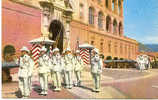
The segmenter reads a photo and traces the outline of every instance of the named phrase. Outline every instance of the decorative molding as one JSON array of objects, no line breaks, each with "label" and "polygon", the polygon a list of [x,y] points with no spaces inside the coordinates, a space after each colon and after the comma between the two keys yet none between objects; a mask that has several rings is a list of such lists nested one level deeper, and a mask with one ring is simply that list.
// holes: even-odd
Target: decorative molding
[{"label": "decorative molding", "polygon": [[21,0],[9,0],[9,1],[23,5],[29,7],[37,9],[38,9],[42,10],[38,7],[28,3],[25,1],[25,2]]}]

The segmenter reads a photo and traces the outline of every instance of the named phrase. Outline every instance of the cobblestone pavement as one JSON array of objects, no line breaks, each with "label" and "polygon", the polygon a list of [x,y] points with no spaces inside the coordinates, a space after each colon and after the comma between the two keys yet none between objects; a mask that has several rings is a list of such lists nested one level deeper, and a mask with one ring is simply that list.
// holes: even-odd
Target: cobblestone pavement
[{"label": "cobblestone pavement", "polygon": [[158,71],[156,70],[151,77],[143,78],[142,78],[138,80],[122,82],[117,82],[111,85],[116,88],[120,91],[126,94],[128,97],[136,99],[157,99],[158,97],[158,91],[157,93],[158,89]]},{"label": "cobblestone pavement", "polygon": [[[34,88],[31,94],[30,98],[71,98],[69,99],[78,98],[144,98],[148,96],[152,97],[150,98],[155,98],[157,97],[155,93],[157,93],[156,91],[158,90],[157,81],[153,81],[156,79],[158,80],[156,76],[158,76],[158,70],[156,69],[143,72],[139,72],[138,70],[134,69],[103,69],[103,73],[101,82],[102,88],[101,86],[101,91],[100,93],[96,93],[92,92],[93,85],[91,75],[89,71],[89,68],[87,68],[82,74],[82,87],[75,87],[72,89],[68,90],[63,88],[61,92],[53,92],[51,88],[49,89],[48,94],[48,95],[44,97],[39,95],[38,94],[39,84],[38,80],[38,76],[35,74],[33,78],[34,82],[33,83],[33,88]],[[17,98],[18,85],[17,78],[16,70],[12,71],[13,80],[16,82],[8,83],[4,83],[2,86],[2,97],[5,98]],[[145,94],[148,92],[145,90],[151,91],[151,93],[154,92],[153,95],[149,95]],[[138,93],[142,91],[143,91],[143,89],[147,92]],[[152,86],[153,84],[153,88]],[[147,86],[147,90],[146,88]]]},{"label": "cobblestone pavement", "polygon": [[112,77],[114,79],[121,79],[132,78],[140,76],[144,76],[149,74],[149,72],[145,70],[144,72],[140,72],[139,70],[133,69],[104,69],[103,72],[104,77],[105,76]]}]

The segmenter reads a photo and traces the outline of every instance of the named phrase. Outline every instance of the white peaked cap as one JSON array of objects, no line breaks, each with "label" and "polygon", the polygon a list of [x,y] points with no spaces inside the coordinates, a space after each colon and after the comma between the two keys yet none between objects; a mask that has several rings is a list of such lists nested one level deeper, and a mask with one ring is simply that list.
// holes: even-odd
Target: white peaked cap
[{"label": "white peaked cap", "polygon": [[71,51],[71,49],[70,48],[66,48],[65,52],[66,51]]},{"label": "white peaked cap", "polygon": [[25,51],[29,52],[29,49],[25,46],[24,46],[19,50],[21,51]]},{"label": "white peaked cap", "polygon": [[94,52],[98,53],[99,55],[99,49],[95,48],[94,47]]},{"label": "white peaked cap", "polygon": [[80,53],[80,50],[76,50],[76,53]]},{"label": "white peaked cap", "polygon": [[44,47],[46,46],[42,46],[41,50],[39,51],[45,51],[46,53],[47,49],[47,48]]},{"label": "white peaked cap", "polygon": [[59,53],[59,49],[58,48],[54,48],[53,51],[54,52],[58,51]]}]

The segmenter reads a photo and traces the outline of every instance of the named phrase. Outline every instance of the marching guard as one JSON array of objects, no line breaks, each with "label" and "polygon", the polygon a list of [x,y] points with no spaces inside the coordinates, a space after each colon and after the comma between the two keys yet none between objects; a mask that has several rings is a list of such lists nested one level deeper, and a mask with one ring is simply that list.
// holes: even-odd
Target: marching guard
[{"label": "marching guard", "polygon": [[63,51],[61,57],[62,66],[61,75],[62,81],[64,86],[66,86],[65,75],[66,75],[65,66],[65,61],[64,57],[65,55],[65,51]]},{"label": "marching guard", "polygon": [[100,92],[100,86],[101,88],[100,83],[102,70],[103,64],[102,60],[99,56],[99,49],[96,49],[96,47],[93,51],[93,57],[91,59],[91,72],[94,84],[94,88],[93,91],[96,92]]},{"label": "marching guard", "polygon": [[20,50],[21,52],[21,56],[18,62],[19,64],[19,69],[18,73],[19,81],[19,88],[21,92],[22,97],[25,98],[29,97],[30,95],[31,90],[29,90],[31,86],[29,83],[31,74],[31,72],[29,72],[31,67],[33,66],[32,64],[31,57],[29,55],[29,50],[28,48],[24,46],[24,48],[23,46]]},{"label": "marching guard", "polygon": [[74,71],[77,81],[76,79],[77,83],[76,81],[75,86],[80,86],[81,84],[81,71],[83,70],[84,64],[82,58],[80,56],[80,51],[78,50],[76,50],[76,53],[74,59],[74,64],[75,68],[74,66]]},{"label": "marching guard", "polygon": [[[30,94],[32,90],[32,81],[33,71],[35,63],[34,63],[33,59],[30,59],[30,64],[28,74],[28,83]],[[30,58],[31,58],[31,57],[30,56]]]},{"label": "marching guard", "polygon": [[65,71],[65,76],[64,74],[65,78],[65,82],[66,86],[64,87],[71,89],[73,85],[72,75],[73,69],[73,57],[71,53],[71,49],[69,48],[68,47],[65,51],[64,61],[65,63],[65,67],[64,65],[65,69],[64,67]]},{"label": "marching guard", "polygon": [[54,83],[55,87],[54,91],[61,91],[61,77],[62,65],[62,61],[61,56],[59,52],[59,50],[60,49],[57,48],[53,49],[53,54],[52,63],[52,67],[51,65],[52,69],[52,72],[54,76],[52,80],[54,80]]},{"label": "marching guard", "polygon": [[138,64],[140,71],[140,72],[144,72],[142,71],[145,70],[145,61],[143,56],[141,55],[139,56],[138,56],[136,60]]},{"label": "marching guard", "polygon": [[43,46],[40,51],[42,52],[40,52],[39,63],[39,79],[42,91],[41,91],[40,95],[46,96],[47,95],[48,87],[48,74],[50,71],[50,61],[49,57],[46,52],[48,50]]}]

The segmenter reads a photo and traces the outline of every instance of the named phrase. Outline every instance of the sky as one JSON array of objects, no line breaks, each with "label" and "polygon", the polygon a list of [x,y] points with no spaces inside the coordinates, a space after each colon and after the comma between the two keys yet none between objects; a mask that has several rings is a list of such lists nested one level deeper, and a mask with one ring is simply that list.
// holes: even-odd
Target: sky
[{"label": "sky", "polygon": [[158,44],[158,0],[124,0],[124,30],[125,36],[127,36],[136,40],[139,42],[146,44]]}]

